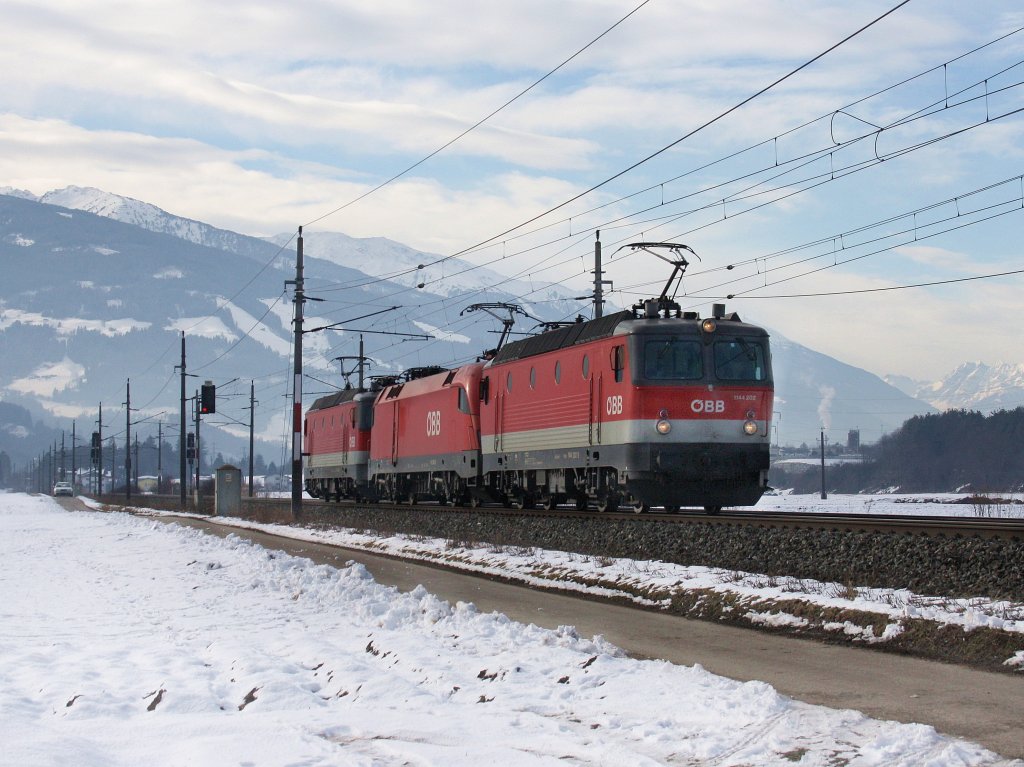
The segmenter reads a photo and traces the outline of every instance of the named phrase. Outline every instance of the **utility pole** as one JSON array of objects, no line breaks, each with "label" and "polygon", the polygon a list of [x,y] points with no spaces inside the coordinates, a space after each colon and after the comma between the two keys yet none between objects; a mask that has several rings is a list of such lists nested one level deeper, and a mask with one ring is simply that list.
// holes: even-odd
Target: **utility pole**
[{"label": "utility pole", "polygon": [[360,332],[359,339],[359,349],[358,372],[358,388],[359,392],[365,391],[364,382],[364,366],[365,362],[363,334]]},{"label": "utility pole", "polygon": [[97,482],[97,494],[102,495],[103,491],[102,474],[103,470],[102,451],[102,436],[103,432],[102,407],[102,402],[99,403],[98,432],[98,451],[96,465],[98,471]]},{"label": "utility pole", "polygon": [[71,469],[72,473],[72,482],[73,486],[77,486],[77,473],[76,450],[77,446],[76,441],[76,421],[73,420],[72,431],[72,450],[71,455],[72,461],[72,465]]},{"label": "utility pole", "polygon": [[196,512],[200,510],[201,492],[200,482],[201,478],[201,458],[200,425],[201,421],[200,412],[200,392],[196,389],[194,402],[195,420],[195,484],[194,488]]},{"label": "utility pole", "polygon": [[613,281],[603,279],[602,256],[602,250],[600,240],[600,233],[598,229],[596,233],[595,245],[594,296],[594,319],[602,318],[604,305],[603,290],[605,285],[612,285]]},{"label": "utility pole", "polygon": [[131,502],[132,470],[131,443],[131,408],[130,385],[130,379],[126,379],[126,427],[125,450],[125,466],[126,502]]},{"label": "utility pole", "polygon": [[250,390],[250,407],[249,436],[249,486],[248,494],[251,499],[254,494],[254,412],[255,405],[254,390],[254,381],[251,381]]},{"label": "utility pole", "polygon": [[186,395],[186,357],[185,334],[182,330],[181,337],[180,388],[180,423],[179,446],[179,469],[180,503],[182,509],[186,509],[187,501],[186,486],[187,482],[186,463],[186,415],[185,411]]},{"label": "utility pole", "polygon": [[158,422],[158,467],[157,465],[158,474],[157,493],[162,494],[163,487],[162,480],[162,420]]},{"label": "utility pole", "polygon": [[112,474],[111,481],[111,493],[113,494],[116,488],[116,442],[114,438],[111,438],[111,470]]},{"label": "utility pole", "polygon": [[134,453],[134,483],[136,487],[138,487],[139,473],[139,442],[138,433],[137,430],[135,434]]},{"label": "utility pole", "polygon": [[292,459],[291,482],[291,510],[293,520],[299,520],[302,510],[302,366],[302,346],[304,295],[303,264],[303,245],[302,226],[298,231],[296,258],[294,329],[294,357]]},{"label": "utility pole", "polygon": [[59,478],[63,481],[66,477],[66,469],[65,436],[65,432],[63,429],[62,432],[60,458],[60,471]]}]

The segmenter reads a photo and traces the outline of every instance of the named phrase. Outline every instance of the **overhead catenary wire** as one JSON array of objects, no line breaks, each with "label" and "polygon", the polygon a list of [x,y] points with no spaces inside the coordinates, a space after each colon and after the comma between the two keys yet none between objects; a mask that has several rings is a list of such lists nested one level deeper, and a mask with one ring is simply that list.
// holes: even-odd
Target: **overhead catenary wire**
[{"label": "overhead catenary wire", "polygon": [[397,278],[417,271],[423,268],[438,265],[491,244],[524,227],[549,215],[594,192],[671,149],[729,115],[777,86],[881,21],[911,1],[903,0],[887,11],[766,86],[665,146],[598,183],[558,204],[512,227],[472,245],[414,268],[402,270],[391,274],[379,276],[361,284],[363,286]]}]

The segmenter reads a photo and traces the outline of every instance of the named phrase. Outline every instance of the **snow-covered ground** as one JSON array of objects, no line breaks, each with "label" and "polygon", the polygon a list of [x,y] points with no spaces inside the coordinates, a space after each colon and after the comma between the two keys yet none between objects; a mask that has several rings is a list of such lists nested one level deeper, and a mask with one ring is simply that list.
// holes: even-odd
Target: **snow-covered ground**
[{"label": "snow-covered ground", "polygon": [[337,569],[265,550],[232,536],[226,539],[122,513],[66,512],[50,498],[0,494],[0,534],[5,558],[0,573],[0,763],[14,765],[447,765],[789,765],[969,765],[998,763],[998,757],[976,745],[938,735],[930,726],[874,721],[857,712],[812,706],[786,699],[761,682],[738,683],[694,668],[628,658],[600,638],[583,638],[567,627],[555,632],[513,622],[499,614],[482,614],[469,604],[448,605],[420,588],[406,594],[376,583],[359,564]]},{"label": "snow-covered ground", "polygon": [[[467,545],[461,542],[406,535],[385,535],[348,529],[305,528],[220,517],[219,524],[267,531],[292,538],[332,544],[434,563],[527,584],[629,600],[650,607],[667,606],[675,594],[704,590],[740,597],[735,610],[743,609],[751,623],[776,627],[818,628],[871,644],[889,641],[903,632],[902,620],[922,619],[961,627],[965,632],[984,627],[1024,634],[1024,604],[981,597],[953,597],[917,594],[905,589],[875,588],[714,568],[620,558],[587,556],[576,553],[517,546]],[[966,515],[972,506],[954,502],[963,496],[899,496],[835,495],[823,501],[817,496],[780,495],[763,498],[756,509],[840,513],[912,514],[933,508],[938,516]],[[775,604],[794,600],[827,608],[885,616],[890,623],[878,634],[862,623],[830,621],[813,627],[810,619],[787,613]],[[1024,671],[1024,651],[1005,659],[1005,665]],[[170,512],[148,511],[158,515]]]},{"label": "snow-covered ground", "polygon": [[754,509],[764,511],[895,515],[1024,518],[1024,498],[1018,493],[993,493],[987,494],[996,503],[978,504],[963,501],[971,495],[966,493],[902,494],[829,494],[822,500],[819,494],[781,494],[764,495]]}]

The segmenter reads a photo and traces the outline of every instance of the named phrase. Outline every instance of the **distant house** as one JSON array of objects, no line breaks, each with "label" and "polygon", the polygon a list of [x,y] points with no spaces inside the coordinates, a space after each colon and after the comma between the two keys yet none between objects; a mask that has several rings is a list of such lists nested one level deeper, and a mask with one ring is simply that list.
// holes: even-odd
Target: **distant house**
[{"label": "distant house", "polygon": [[137,485],[139,492],[146,493],[157,493],[159,490],[159,478],[156,476],[138,476]]}]

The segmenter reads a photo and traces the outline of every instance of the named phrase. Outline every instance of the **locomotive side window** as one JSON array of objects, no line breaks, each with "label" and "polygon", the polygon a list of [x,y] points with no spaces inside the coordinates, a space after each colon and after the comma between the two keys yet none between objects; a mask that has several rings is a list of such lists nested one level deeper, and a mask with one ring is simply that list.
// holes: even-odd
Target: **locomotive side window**
[{"label": "locomotive side window", "polygon": [[554,369],[554,377],[556,384],[560,384],[561,372],[561,366],[560,361],[556,361]]},{"label": "locomotive side window", "polygon": [[589,378],[590,372],[590,363],[588,355],[584,355],[582,363],[582,375],[585,380]]},{"label": "locomotive side window", "polygon": [[737,381],[767,381],[768,374],[764,346],[759,342],[738,337],[731,340],[717,341],[714,345],[714,354],[715,374],[720,380]]},{"label": "locomotive side window", "polygon": [[458,390],[458,410],[463,413],[468,414],[471,412],[468,396],[463,388],[459,387]]},{"label": "locomotive side window", "polygon": [[703,378],[702,344],[696,340],[685,340],[673,338],[647,340],[644,346],[644,377],[653,380],[697,380]]},{"label": "locomotive side window", "polygon": [[534,390],[536,383],[536,377],[535,368],[531,366],[529,376],[530,388]]},{"label": "locomotive side window", "polygon": [[617,383],[623,381],[625,364],[625,349],[624,345],[618,345],[612,348],[611,362],[614,375],[614,379]]},{"label": "locomotive side window", "polygon": [[509,393],[512,391],[512,374],[510,371],[507,375],[506,384],[506,388]]}]

